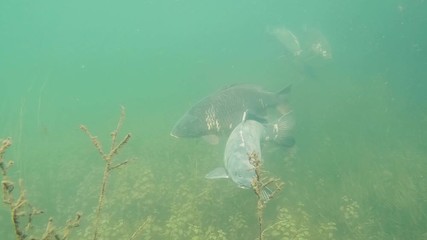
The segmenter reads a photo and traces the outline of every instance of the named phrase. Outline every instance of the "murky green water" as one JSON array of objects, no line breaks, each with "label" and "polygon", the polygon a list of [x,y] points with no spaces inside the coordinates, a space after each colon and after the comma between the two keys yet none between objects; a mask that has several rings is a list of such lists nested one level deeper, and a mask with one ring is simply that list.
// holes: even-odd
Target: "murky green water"
[{"label": "murky green water", "polygon": [[[73,230],[70,239],[93,239],[95,213],[103,174],[104,162],[88,138],[78,127],[83,123],[99,138],[106,150],[110,147],[110,133],[117,125],[121,104],[126,108],[126,118],[119,138],[130,132],[133,136],[113,161],[117,164],[128,159],[130,163],[112,171],[108,182],[98,239],[128,239],[142,225],[135,239],[256,239],[259,235],[256,209],[257,199],[252,191],[237,188],[231,181],[208,181],[204,175],[222,163],[224,144],[212,146],[199,139],[174,139],[169,134],[172,126],[189,107],[205,96],[227,85],[238,83],[256,83],[271,91],[278,91],[289,83],[293,84],[291,99],[297,122],[295,133],[296,146],[288,152],[273,146],[263,147],[264,169],[285,182],[284,189],[266,206],[263,226],[265,239],[427,239],[427,89],[426,74],[427,4],[424,0],[388,1],[210,1],[133,1],[112,3],[101,1],[4,1],[0,1],[0,139],[11,137],[13,144],[6,152],[5,159],[16,163],[8,172],[8,179],[15,182],[15,201],[19,192],[18,179],[23,179],[27,200],[45,213],[34,217],[32,234],[40,239],[50,216],[59,230],[78,210],[83,213],[81,225]],[[332,58],[326,59],[312,53],[293,57],[284,44],[270,32],[276,27],[292,31],[304,45],[320,42],[330,50]],[[0,239],[15,239],[8,204],[2,204],[0,210]],[[27,218],[20,220],[23,229]]]}]

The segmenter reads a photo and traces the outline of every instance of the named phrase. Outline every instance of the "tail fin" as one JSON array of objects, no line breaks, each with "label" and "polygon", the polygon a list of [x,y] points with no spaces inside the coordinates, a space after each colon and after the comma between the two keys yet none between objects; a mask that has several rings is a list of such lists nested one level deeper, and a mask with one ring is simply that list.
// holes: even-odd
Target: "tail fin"
[{"label": "tail fin", "polygon": [[291,91],[292,85],[293,84],[290,84],[278,92],[276,93],[279,98],[279,102],[277,105],[277,110],[282,114],[287,114],[285,113],[289,112],[289,95]]},{"label": "tail fin", "polygon": [[295,143],[295,139],[291,136],[293,128],[295,124],[295,122],[293,116],[292,111],[288,111],[288,112],[279,117],[276,121],[274,121],[266,126],[266,131],[265,140],[268,141],[273,141],[279,144],[280,145],[288,147],[292,147]]},{"label": "tail fin", "polygon": [[292,84],[290,84],[284,88],[277,93],[279,96],[286,95],[288,95],[290,93],[292,86]]}]

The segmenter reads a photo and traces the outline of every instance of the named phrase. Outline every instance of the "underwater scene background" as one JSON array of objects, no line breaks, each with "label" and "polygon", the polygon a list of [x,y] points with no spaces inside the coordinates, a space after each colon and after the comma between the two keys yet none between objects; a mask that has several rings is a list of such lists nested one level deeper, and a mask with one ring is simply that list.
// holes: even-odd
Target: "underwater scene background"
[{"label": "underwater scene background", "polygon": [[[116,128],[122,105],[126,111],[126,117],[118,136],[120,140],[129,132],[132,136],[115,157],[114,164],[129,160],[126,164],[111,171],[105,193],[105,200],[100,219],[98,239],[258,239],[257,196],[250,190],[237,188],[232,181],[204,179],[207,173],[223,163],[224,144],[211,145],[200,139],[173,138],[169,133],[175,122],[194,104],[204,97],[227,85],[252,82],[274,93],[292,83],[290,99],[296,122],[294,133],[296,144],[292,149],[263,146],[264,170],[284,183],[283,189],[267,203],[263,217],[263,239],[427,239],[427,45],[427,3],[423,0],[359,1],[334,0],[320,1],[184,1],[16,1],[2,0],[0,6],[0,140],[10,137],[12,144],[4,154],[4,162],[11,160],[15,163],[8,170],[8,180],[13,180],[17,200],[21,178],[28,202],[45,213],[33,217],[30,234],[41,240],[50,216],[58,230],[79,210],[82,214],[80,226],[72,229],[69,239],[94,239],[95,216],[105,163],[88,137],[79,128],[83,123],[108,150],[111,132]],[[9,205],[4,202],[0,208],[0,239],[16,239]],[[313,46],[323,46],[328,55],[315,53]]]}]

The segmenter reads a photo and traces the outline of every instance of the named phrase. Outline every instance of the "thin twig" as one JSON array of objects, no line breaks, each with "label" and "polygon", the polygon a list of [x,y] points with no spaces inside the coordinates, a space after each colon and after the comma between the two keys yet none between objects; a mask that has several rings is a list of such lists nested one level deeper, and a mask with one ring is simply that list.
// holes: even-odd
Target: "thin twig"
[{"label": "thin twig", "polygon": [[118,164],[111,167],[110,167],[109,171],[110,169],[110,171],[116,168],[118,168],[124,165],[128,164],[128,162],[130,161],[126,160],[123,162]]},{"label": "thin twig", "polygon": [[97,137],[92,135],[86,126],[82,125],[80,125],[80,129],[90,138],[95,147],[103,158],[104,158],[105,154],[102,147],[101,143],[97,138]]},{"label": "thin twig", "polygon": [[48,240],[53,238],[51,237],[55,235],[55,228],[53,224],[53,219],[54,218],[50,217],[47,224],[45,231],[41,239],[44,240]]},{"label": "thin twig", "polygon": [[71,232],[71,229],[75,228],[80,226],[80,221],[83,213],[77,212],[75,218],[72,220],[68,220],[65,227],[63,231],[63,235],[62,240],[67,240]]},{"label": "thin twig", "polygon": [[[3,198],[3,202],[7,204],[10,208],[12,225],[13,225],[15,233],[16,240],[33,239],[40,239],[44,240],[57,239],[61,239],[66,240],[66,233],[62,238],[57,234],[55,229],[53,225],[53,219],[50,217],[45,230],[41,238],[36,238],[28,235],[32,228],[33,217],[43,213],[43,211],[36,208],[30,204],[26,197],[26,192],[24,188],[22,179],[19,180],[19,194],[17,200],[15,200],[13,192],[14,188],[14,182],[9,179],[7,174],[10,167],[13,166],[13,162],[9,161],[5,167],[4,160],[4,154],[6,150],[11,144],[10,138],[3,140],[0,146],[0,163],[3,175],[1,183],[2,185]],[[21,223],[26,225],[24,229],[21,224]],[[21,222],[23,218],[27,221]]]},{"label": "thin twig", "polygon": [[120,143],[116,144],[118,134],[122,127],[125,116],[125,111],[123,105],[121,108],[121,114],[116,128],[111,134],[111,147],[109,153],[105,154],[100,141],[99,142],[98,138],[92,135],[86,126],[82,125],[80,127],[83,132],[89,137],[101,156],[105,162],[105,164],[102,182],[98,200],[98,205],[96,211],[94,223],[94,240],[98,239],[100,223],[101,219],[101,214],[104,204],[105,194],[108,181],[110,174],[112,170],[124,165],[128,163],[127,160],[119,164],[113,165],[113,158],[118,152],[129,140],[131,136],[129,132]]},{"label": "thin twig", "polygon": [[128,142],[131,136],[131,135],[129,132],[120,143],[112,149],[111,150],[109,154],[108,153],[108,158],[112,158],[113,156],[117,154],[119,149]]},{"label": "thin twig", "polygon": [[124,106],[121,106],[121,114],[116,128],[111,134],[112,140],[111,144],[110,151],[114,148],[115,148],[116,140],[118,134],[121,129],[126,115],[125,114],[125,110]]},{"label": "thin twig", "polygon": [[[259,233],[258,240],[264,240],[264,234],[265,230],[263,230],[263,216],[267,201],[273,198],[274,195],[280,191],[283,184],[279,179],[272,178],[268,179],[262,178],[261,161],[256,153],[254,152],[249,154],[249,162],[254,166],[255,176],[252,182],[252,187],[257,197],[257,215],[258,221]],[[266,189],[270,184],[274,184],[274,189],[270,195],[264,197],[263,189]],[[268,199],[264,198],[268,196]]]},{"label": "thin twig", "polygon": [[140,232],[144,229],[145,225],[149,222],[151,222],[152,219],[149,216],[135,231],[131,236],[129,240],[131,240],[135,239]]}]

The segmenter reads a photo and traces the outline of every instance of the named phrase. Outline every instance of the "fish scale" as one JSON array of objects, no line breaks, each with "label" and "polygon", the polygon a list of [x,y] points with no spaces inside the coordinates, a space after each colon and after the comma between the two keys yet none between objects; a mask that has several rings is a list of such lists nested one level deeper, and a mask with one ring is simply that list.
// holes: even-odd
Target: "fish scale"
[{"label": "fish scale", "polygon": [[202,99],[190,108],[177,122],[171,131],[171,135],[178,138],[194,138],[208,136],[228,136],[236,125],[241,122],[241,118],[244,112],[248,111],[259,118],[265,118],[268,109],[272,109],[282,107],[288,105],[288,97],[290,90],[290,85],[276,93],[267,91],[256,85],[235,85],[224,88]]}]

